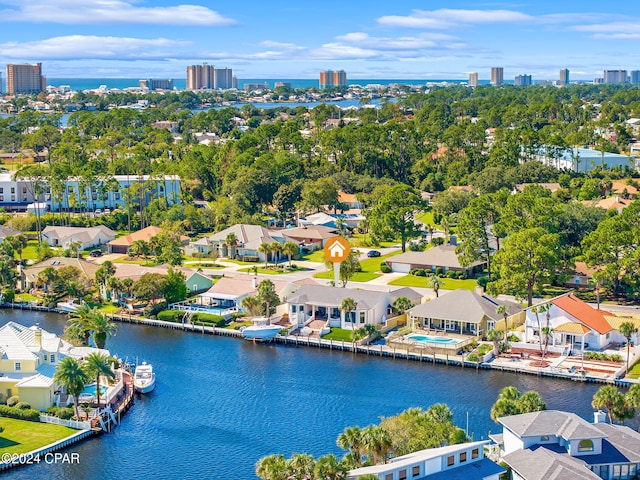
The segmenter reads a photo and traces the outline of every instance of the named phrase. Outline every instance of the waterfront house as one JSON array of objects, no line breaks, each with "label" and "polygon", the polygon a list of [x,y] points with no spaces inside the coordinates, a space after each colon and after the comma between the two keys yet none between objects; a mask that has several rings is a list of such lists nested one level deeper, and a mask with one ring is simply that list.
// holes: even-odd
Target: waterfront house
[{"label": "waterfront house", "polygon": [[93,352],[109,355],[109,351],[87,347],[75,347],[54,334],[45,331],[37,326],[27,327],[14,322],[8,322],[0,328],[0,393],[5,399],[17,395],[20,401],[28,402],[34,409],[44,410],[56,402],[56,386],[53,378],[55,373],[56,367],[61,359],[67,356],[82,358]]},{"label": "waterfront house", "polygon": [[[414,290],[406,287],[387,292],[368,290],[359,290],[317,285],[305,285],[287,299],[287,313],[292,324],[303,326],[315,320],[325,320],[328,327],[337,327],[345,329],[358,329],[367,324],[374,325],[383,325],[392,314],[392,305],[397,298],[406,297],[415,304],[421,301],[421,295]],[[354,300],[357,306],[355,310],[350,312],[344,312],[340,310],[341,303],[346,297]]]},{"label": "waterfront house", "polygon": [[[425,303],[415,306],[408,312],[413,325],[425,329],[449,332],[472,336],[484,337],[488,331],[493,329],[506,331],[522,323],[522,308],[516,303],[504,300],[499,300],[488,295],[468,290],[459,289],[440,296]],[[497,312],[500,306],[506,307],[507,311],[506,326],[504,315]]]},{"label": "waterfront house", "polygon": [[612,480],[638,478],[640,460],[640,434],[626,426],[605,424],[606,414],[597,411],[594,415],[594,423],[590,423],[573,413],[554,410],[545,410],[537,412],[498,418],[498,422],[503,426],[503,434],[491,436],[500,452],[501,458],[511,469],[513,480],[598,479]]},{"label": "waterfront house", "polygon": [[[161,228],[153,226],[149,226],[143,229],[124,236],[120,237],[108,242],[107,245],[109,253],[128,254],[130,246],[136,241],[141,240],[145,242],[149,242],[153,238],[162,232]],[[184,246],[189,240],[189,238],[183,235],[179,238]]]},{"label": "waterfront house", "polygon": [[206,274],[201,271],[193,271],[186,275],[186,279],[185,281],[189,294],[194,294],[206,291],[212,287],[214,283],[214,279],[210,276]]},{"label": "waterfront house", "polygon": [[46,226],[42,233],[43,240],[53,247],[61,247],[67,250],[73,242],[78,242],[80,250],[96,247],[107,243],[115,239],[116,233],[107,227],[102,225],[91,227]]},{"label": "waterfront house", "polygon": [[320,225],[310,225],[288,229],[285,230],[287,236],[305,248],[311,251],[324,248],[326,241],[338,235],[339,233],[337,229]]},{"label": "waterfront house", "polygon": [[417,252],[410,251],[388,258],[385,262],[391,268],[393,272],[404,273],[408,273],[413,269],[420,268],[436,272],[438,268],[443,272],[451,271],[464,272],[467,276],[471,276],[477,273],[481,273],[486,266],[486,262],[476,261],[466,267],[461,265],[457,254],[455,245],[439,245],[425,251]]},{"label": "waterfront house", "polygon": [[351,480],[356,480],[366,475],[382,480],[498,480],[500,474],[505,473],[505,469],[485,457],[484,447],[491,442],[487,440],[446,446],[422,450],[391,459],[385,464],[362,467],[349,471],[347,478]]},{"label": "waterfront house", "polygon": [[[559,346],[570,349],[582,350],[582,347],[594,350],[601,350],[612,344],[622,343],[626,342],[626,338],[620,334],[616,327],[607,319],[610,315],[606,312],[595,309],[571,293],[567,293],[534,306],[539,312],[537,317],[533,306],[526,310],[526,320],[523,330],[519,334],[525,342],[538,344],[540,339],[540,330],[547,327],[547,321],[551,332],[549,336],[549,346]],[[540,312],[540,307],[549,308],[548,312]]]},{"label": "waterfront house", "polygon": [[[74,267],[79,271],[79,275],[82,280],[88,284],[94,281],[96,272],[100,266],[91,262],[79,258],[59,257],[50,258],[21,270],[19,282],[22,290],[26,291],[37,286],[38,280],[38,275],[45,269],[50,267],[57,271],[61,268],[70,266]],[[44,284],[44,289],[47,290],[48,286]]]},{"label": "waterfront house", "polygon": [[[287,230],[271,230],[259,225],[237,224],[213,235],[203,238],[191,243],[191,247],[197,251],[206,255],[215,251],[219,257],[228,257],[237,258],[244,261],[266,261],[265,253],[258,250],[263,243],[270,244],[276,242],[282,244],[291,241],[295,241],[288,236]],[[227,240],[230,235],[235,236],[235,244],[228,244]],[[276,261],[280,258],[284,258],[283,254],[276,254]],[[273,255],[269,255],[269,260],[273,261]]]}]

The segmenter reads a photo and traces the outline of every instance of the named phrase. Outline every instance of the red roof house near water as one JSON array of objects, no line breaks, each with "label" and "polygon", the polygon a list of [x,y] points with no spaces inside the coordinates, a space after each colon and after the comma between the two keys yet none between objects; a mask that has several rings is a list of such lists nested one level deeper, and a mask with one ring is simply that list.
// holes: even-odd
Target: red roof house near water
[{"label": "red roof house near water", "polygon": [[551,302],[558,307],[571,315],[585,325],[601,334],[605,334],[614,330],[605,318],[603,311],[595,309],[585,302],[576,297],[570,293],[556,298]]}]

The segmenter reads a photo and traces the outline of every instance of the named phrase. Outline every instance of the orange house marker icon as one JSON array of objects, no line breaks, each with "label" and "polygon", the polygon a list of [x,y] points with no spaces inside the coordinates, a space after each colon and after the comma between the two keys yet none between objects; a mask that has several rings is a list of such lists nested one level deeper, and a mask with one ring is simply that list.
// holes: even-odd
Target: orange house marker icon
[{"label": "orange house marker icon", "polygon": [[326,259],[332,262],[336,263],[341,262],[347,259],[350,253],[350,246],[347,240],[342,237],[337,236],[329,239],[326,243],[324,249],[324,254]]}]

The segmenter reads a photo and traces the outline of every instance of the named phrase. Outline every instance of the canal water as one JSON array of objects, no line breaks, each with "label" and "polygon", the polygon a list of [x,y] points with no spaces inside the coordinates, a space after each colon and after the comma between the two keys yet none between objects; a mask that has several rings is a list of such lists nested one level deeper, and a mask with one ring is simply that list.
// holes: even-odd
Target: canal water
[{"label": "canal water", "polygon": [[[587,419],[592,420],[591,399],[597,385],[491,371],[482,371],[302,347],[254,344],[243,340],[119,323],[117,335],[107,341],[107,349],[122,359],[152,363],[157,374],[157,384],[154,393],[139,398],[122,422],[113,432],[71,447],[69,451],[80,454],[80,465],[35,465],[7,473],[5,477],[18,479],[123,478],[164,478],[255,479],[255,463],[260,457],[275,453],[290,454],[304,452],[317,456],[329,453],[344,454],[336,445],[337,435],[350,425],[366,426],[379,422],[379,417],[394,415],[409,407],[427,407],[436,402],[446,403],[453,410],[456,424],[469,430],[476,440],[499,430],[488,414],[501,388],[512,384],[522,391],[538,390],[550,408],[572,410]],[[45,330],[61,334],[65,316],[37,312],[1,310],[0,325],[12,320],[27,325],[38,323]]]}]

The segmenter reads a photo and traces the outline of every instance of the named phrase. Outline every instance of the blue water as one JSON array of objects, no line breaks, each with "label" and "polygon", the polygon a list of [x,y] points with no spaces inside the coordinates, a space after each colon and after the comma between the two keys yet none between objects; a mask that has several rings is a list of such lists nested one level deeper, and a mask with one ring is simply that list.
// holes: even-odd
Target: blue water
[{"label": "blue water", "polygon": [[[58,87],[61,85],[69,85],[72,90],[85,90],[96,89],[105,84],[109,89],[123,89],[131,87],[139,87],[139,79],[133,78],[47,78],[47,85]],[[419,79],[347,79],[347,85],[357,84],[361,85],[374,84],[380,84],[385,85],[397,83],[401,84],[418,85],[423,85],[427,82],[442,82],[459,83],[466,82],[466,80],[441,80]],[[238,79],[238,88],[242,89],[245,83],[253,83],[262,84],[267,83],[271,89],[275,82],[286,82],[291,83],[292,88],[306,88],[319,87],[319,80],[316,78],[312,79]],[[178,78],[174,80],[174,88],[178,90],[184,90],[186,87],[186,78]],[[488,81],[480,81],[480,83],[488,83]],[[155,78],[169,78],[167,77],[152,77]]]},{"label": "blue water", "polygon": [[[156,388],[152,394],[140,397],[115,431],[69,448],[80,455],[81,465],[35,465],[7,473],[5,477],[18,479],[121,478],[254,479],[255,461],[268,454],[306,452],[316,456],[332,453],[342,456],[343,452],[336,446],[336,437],[349,425],[365,426],[379,422],[379,416],[391,416],[413,406],[426,408],[435,402],[445,402],[453,410],[456,423],[464,428],[469,414],[469,432],[477,439],[486,438],[489,431],[497,432],[498,428],[489,416],[489,410],[501,388],[512,384],[522,391],[534,389],[540,392],[550,408],[569,409],[588,419],[592,418],[591,401],[596,385],[490,371],[481,371],[302,347],[257,344],[241,340],[119,323],[117,335],[106,342],[112,353],[130,361],[145,360],[153,365],[157,376]],[[13,320],[28,325],[39,323],[45,330],[61,333],[66,316],[52,314],[4,310],[0,314],[0,324]]]}]

